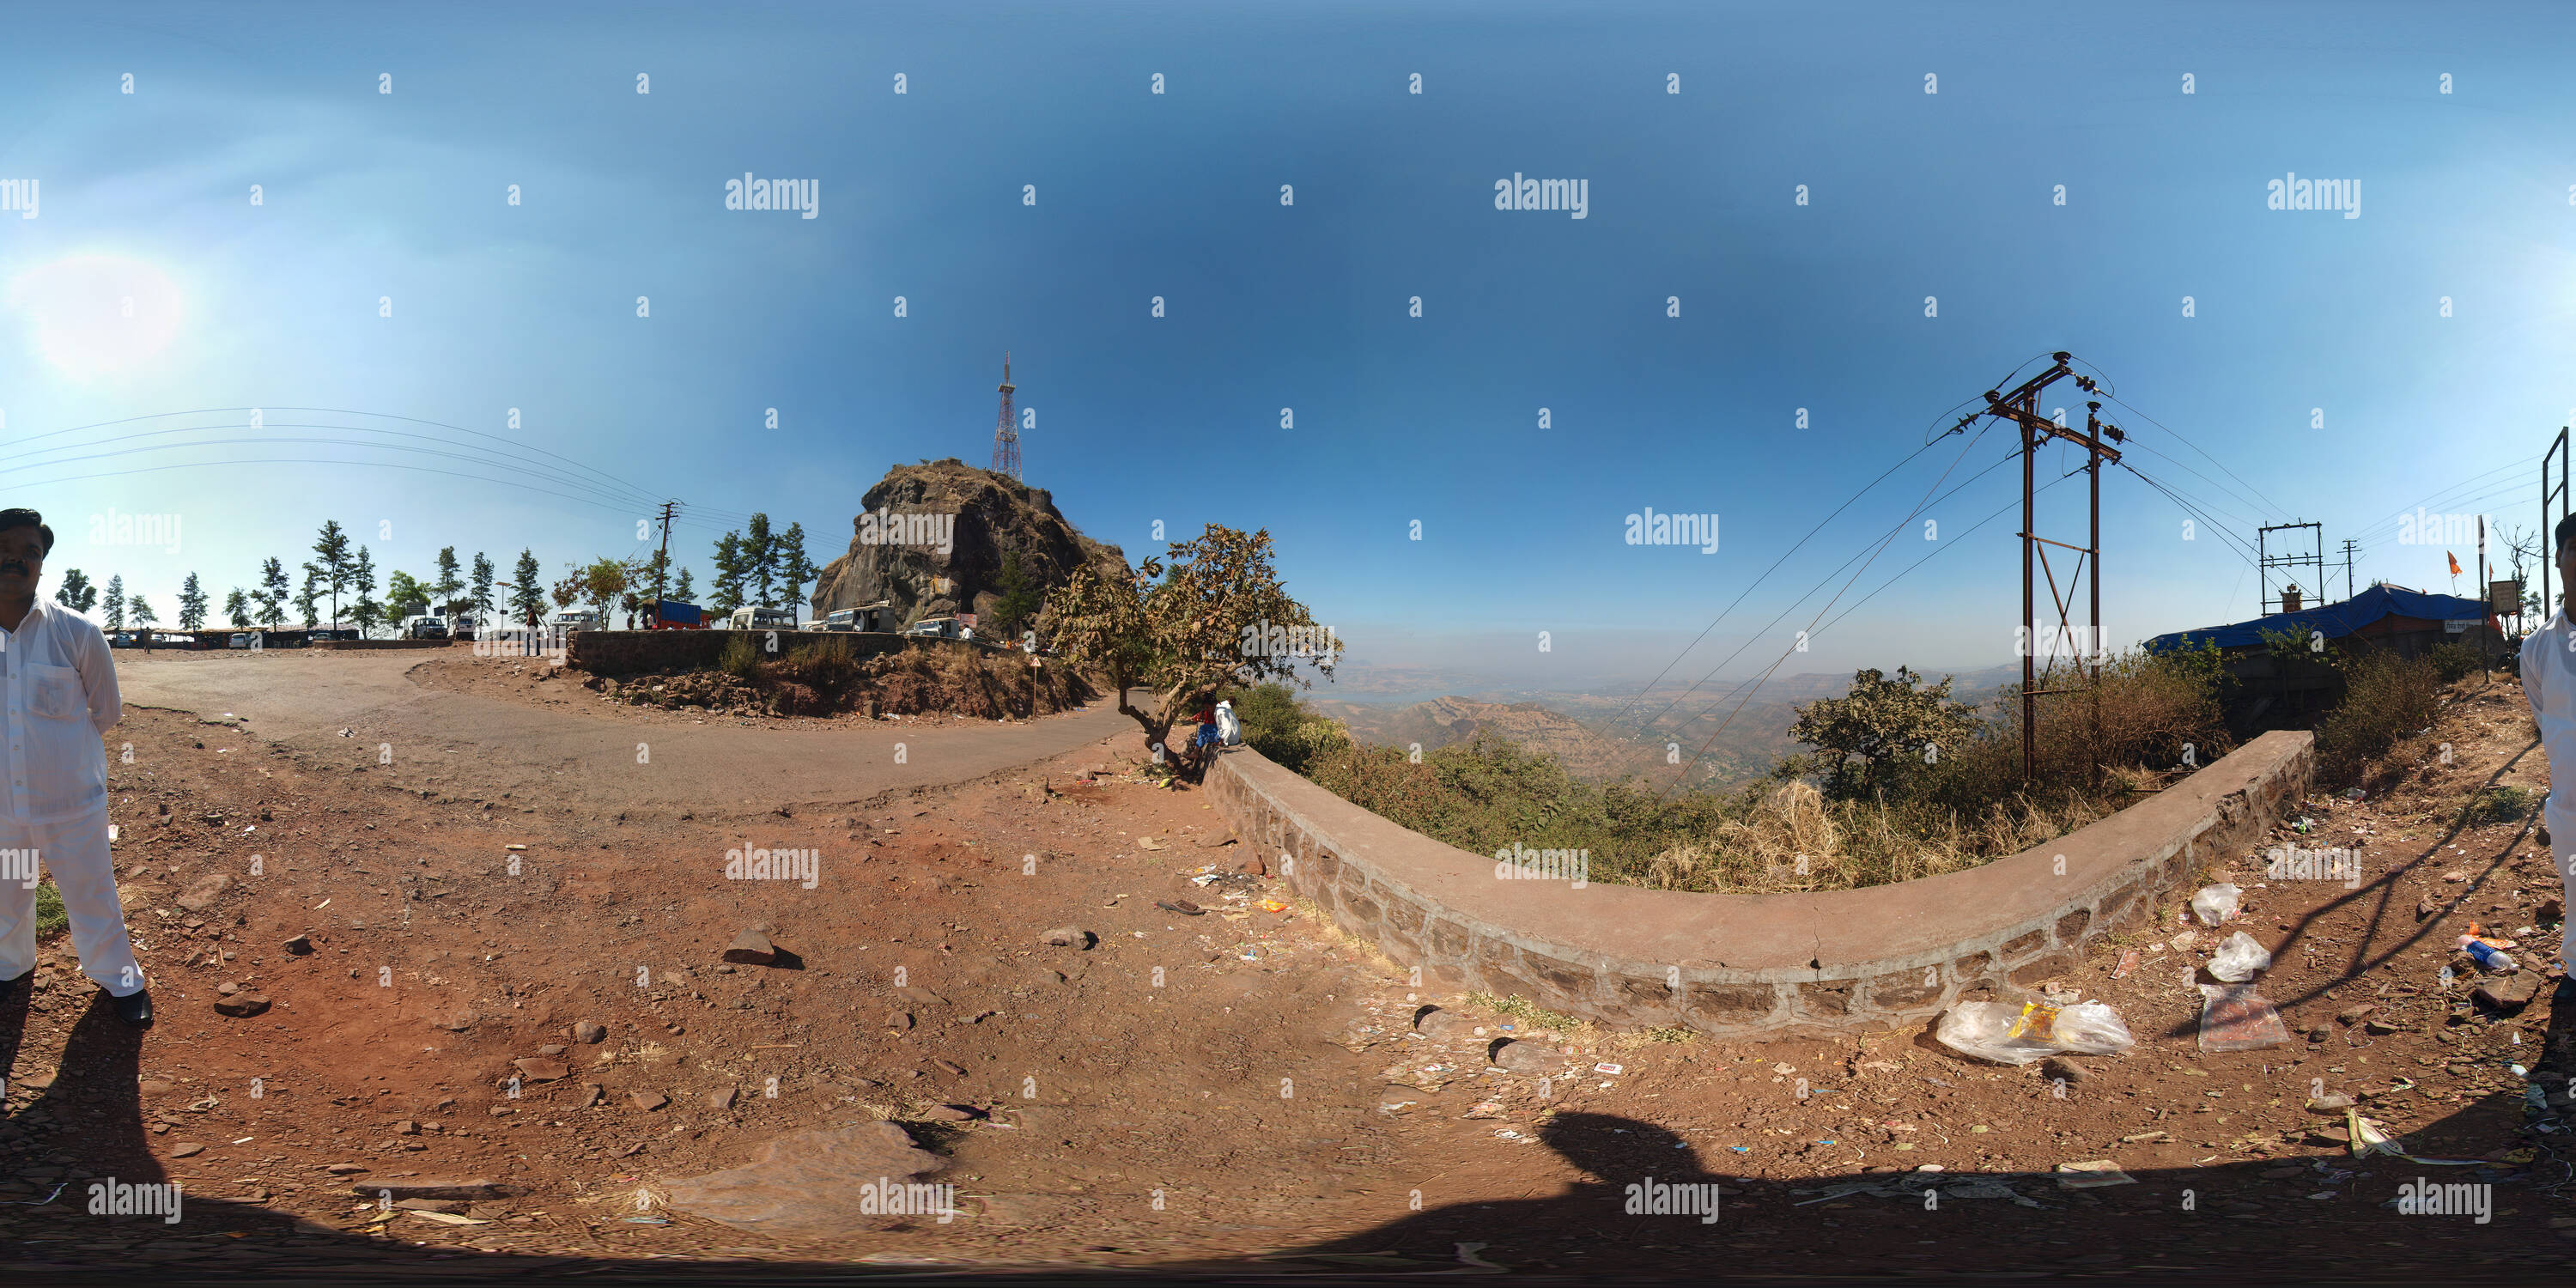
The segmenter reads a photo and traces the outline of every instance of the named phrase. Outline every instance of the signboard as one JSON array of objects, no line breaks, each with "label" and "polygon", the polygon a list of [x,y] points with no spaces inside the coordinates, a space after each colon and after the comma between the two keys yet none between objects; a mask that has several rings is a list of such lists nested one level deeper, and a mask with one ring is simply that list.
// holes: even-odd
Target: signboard
[{"label": "signboard", "polygon": [[2457,634],[2478,629],[2483,625],[2482,619],[2446,619],[2443,624],[2446,633]]},{"label": "signboard", "polygon": [[2521,613],[2522,583],[2512,580],[2498,580],[2490,582],[2488,611],[2500,615],[2515,615]]}]

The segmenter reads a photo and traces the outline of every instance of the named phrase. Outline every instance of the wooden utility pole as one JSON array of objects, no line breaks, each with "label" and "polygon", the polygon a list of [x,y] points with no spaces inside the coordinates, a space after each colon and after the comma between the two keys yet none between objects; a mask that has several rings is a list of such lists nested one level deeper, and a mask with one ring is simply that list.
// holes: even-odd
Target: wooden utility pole
[{"label": "wooden utility pole", "polygon": [[668,575],[668,560],[667,555],[671,527],[679,502],[667,500],[662,505],[660,520],[662,528],[662,542],[655,572],[655,592],[656,606],[654,610],[658,621],[659,602],[666,598],[666,586]]}]

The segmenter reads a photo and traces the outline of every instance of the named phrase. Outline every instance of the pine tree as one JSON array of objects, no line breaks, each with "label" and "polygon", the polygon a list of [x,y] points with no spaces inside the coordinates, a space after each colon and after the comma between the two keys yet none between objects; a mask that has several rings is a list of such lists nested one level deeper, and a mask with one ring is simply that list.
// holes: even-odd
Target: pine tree
[{"label": "pine tree", "polygon": [[727,532],[717,543],[714,557],[715,571],[711,584],[711,601],[709,607],[718,615],[727,614],[744,605],[745,569],[742,538],[738,532]]},{"label": "pine tree", "polygon": [[792,608],[804,601],[803,588],[818,579],[820,570],[811,564],[805,546],[805,536],[799,523],[791,523],[777,543],[784,602]]},{"label": "pine tree", "polygon": [[353,582],[355,568],[350,558],[350,542],[345,532],[335,520],[326,520],[312,549],[317,557],[315,562],[307,565],[308,571],[319,571],[325,579],[331,601],[332,619],[335,625],[340,619],[340,598]]},{"label": "pine tree", "polygon": [[195,631],[204,627],[209,602],[208,597],[202,589],[198,575],[191,571],[184,580],[179,595],[179,624],[182,630]]},{"label": "pine tree", "polygon": [[775,607],[775,584],[778,574],[781,551],[780,544],[772,533],[768,516],[760,511],[751,515],[740,549],[741,563],[747,583],[745,589],[754,596],[752,601],[761,607]]},{"label": "pine tree", "polygon": [[264,561],[261,573],[261,588],[251,596],[258,606],[257,623],[273,628],[281,626],[285,620],[285,610],[291,601],[291,585],[281,560],[271,556]]},{"label": "pine tree", "polygon": [[292,601],[306,630],[314,629],[318,624],[318,616],[326,580],[320,571],[309,563],[302,566],[304,581]]},{"label": "pine tree", "polygon": [[472,565],[471,584],[474,605],[478,618],[489,615],[495,608],[494,586],[496,574],[494,564],[479,550],[474,557]]},{"label": "pine tree", "polygon": [[236,587],[230,590],[225,601],[224,610],[232,626],[237,629],[248,628],[254,624],[250,598],[242,588]]},{"label": "pine tree", "polygon": [[525,548],[516,562],[509,604],[513,613],[531,629],[541,624],[546,605],[546,589],[541,580],[541,566],[531,550]]},{"label": "pine tree", "polygon": [[351,580],[357,596],[351,610],[353,618],[363,632],[373,630],[385,614],[383,606],[374,599],[375,573],[371,552],[361,544],[351,568]]},{"label": "pine tree", "polygon": [[437,557],[435,580],[426,587],[434,601],[428,611],[444,614],[450,611],[454,599],[465,587],[459,576],[459,563],[454,546],[442,547]]},{"label": "pine tree", "polygon": [[126,622],[126,606],[127,602],[121,575],[112,575],[107,587],[104,605],[104,623],[107,630],[122,630]]},{"label": "pine tree", "polygon": [[142,595],[136,594],[127,602],[126,611],[137,627],[148,628],[158,623],[157,615]]},{"label": "pine tree", "polygon": [[57,601],[77,612],[86,612],[95,605],[98,595],[98,589],[80,569],[67,569],[59,583],[55,595]]},{"label": "pine tree", "polygon": [[695,589],[693,583],[693,575],[690,569],[684,566],[679,571],[671,597],[678,602],[689,603],[694,602]]}]

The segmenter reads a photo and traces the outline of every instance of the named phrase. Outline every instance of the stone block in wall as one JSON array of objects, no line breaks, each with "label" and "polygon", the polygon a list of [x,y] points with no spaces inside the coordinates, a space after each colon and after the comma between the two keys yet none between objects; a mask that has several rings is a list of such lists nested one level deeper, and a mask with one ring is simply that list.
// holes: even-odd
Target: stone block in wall
[{"label": "stone block in wall", "polygon": [[2062,949],[2051,952],[2015,968],[2009,973],[2008,980],[2016,986],[2029,987],[2049,979],[2062,977],[2070,973],[2080,964],[2081,958],[2071,950]]},{"label": "stone block in wall", "polygon": [[1798,1009],[1803,1016],[1813,1018],[1839,1018],[1849,1013],[1854,985],[1853,981],[1803,982],[1797,985]]},{"label": "stone block in wall", "polygon": [[2055,929],[2057,942],[2062,945],[2071,945],[2081,940],[2090,926],[2092,915],[2088,910],[2079,908],[2059,917]]},{"label": "stone block in wall", "polygon": [[1429,946],[1433,953],[1444,959],[1456,959],[1465,957],[1469,951],[1471,943],[1468,933],[1460,923],[1445,917],[1433,917],[1426,922]]},{"label": "stone block in wall", "polygon": [[[1899,1010],[1924,1005],[1939,998],[1944,988],[1936,971],[1901,970],[1880,975],[1866,981],[1863,998],[1867,1005],[1884,1010]],[[1926,974],[1933,976],[1927,983]]]},{"label": "stone block in wall", "polygon": [[1584,999],[1594,995],[1597,972],[1581,963],[1548,955],[1524,948],[1519,958],[1529,974],[1558,994],[1570,999]]},{"label": "stone block in wall", "polygon": [[1390,933],[1419,936],[1425,917],[1423,909],[1409,896],[1390,890],[1385,895],[1385,923]]},{"label": "stone block in wall", "polygon": [[2009,940],[2000,947],[1999,954],[2004,961],[2016,961],[2029,953],[2046,946],[2047,936],[2045,929],[2034,929]]},{"label": "stone block in wall", "polygon": [[1964,982],[1983,977],[1995,969],[1996,957],[1992,952],[1981,951],[1958,958],[1949,964],[1949,972],[1952,978]]},{"label": "stone block in wall", "polygon": [[1681,1010],[1696,1026],[1712,1028],[1745,1026],[1768,1019],[1778,1009],[1779,998],[1776,986],[1762,983],[1686,983],[1681,1000]]}]

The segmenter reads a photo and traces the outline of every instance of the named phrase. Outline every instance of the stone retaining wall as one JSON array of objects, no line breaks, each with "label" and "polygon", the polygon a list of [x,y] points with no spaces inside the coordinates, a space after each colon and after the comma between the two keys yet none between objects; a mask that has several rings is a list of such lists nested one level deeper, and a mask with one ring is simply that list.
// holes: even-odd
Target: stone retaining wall
[{"label": "stone retaining wall", "polygon": [[1498,879],[1496,861],[1444,845],[1363,810],[1244,747],[1222,754],[1207,781],[1218,809],[1301,892],[1402,966],[1420,968],[1425,987],[1524,996],[1549,1009],[1623,1026],[1685,1025],[1715,1034],[1915,1026],[1959,1000],[2010,997],[2077,964],[2089,940],[2149,916],[2162,898],[2184,894],[2226,857],[2256,847],[2282,811],[2307,795],[2313,771],[2313,738],[2305,732],[2272,732],[2140,803],[2056,841],[1970,870],[1890,886],[1794,895],[1719,895],[1533,879]]},{"label": "stone retaining wall", "polygon": [[[627,631],[578,630],[568,635],[567,661],[571,667],[596,674],[613,675],[709,668],[719,665],[732,638],[743,637],[764,648],[772,631],[696,630]],[[901,636],[890,632],[814,632],[777,630],[779,658],[836,641],[858,659],[899,652],[909,648],[972,647],[965,642]]]}]

